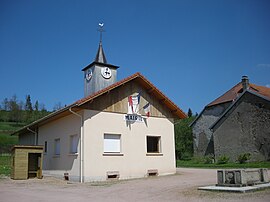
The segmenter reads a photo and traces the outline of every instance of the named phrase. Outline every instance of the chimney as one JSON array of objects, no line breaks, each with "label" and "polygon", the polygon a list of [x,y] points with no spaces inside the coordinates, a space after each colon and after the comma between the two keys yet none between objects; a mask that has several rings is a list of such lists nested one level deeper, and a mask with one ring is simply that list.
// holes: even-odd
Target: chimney
[{"label": "chimney", "polygon": [[248,88],[249,90],[249,81],[248,76],[242,76],[242,83],[243,91],[247,90]]}]

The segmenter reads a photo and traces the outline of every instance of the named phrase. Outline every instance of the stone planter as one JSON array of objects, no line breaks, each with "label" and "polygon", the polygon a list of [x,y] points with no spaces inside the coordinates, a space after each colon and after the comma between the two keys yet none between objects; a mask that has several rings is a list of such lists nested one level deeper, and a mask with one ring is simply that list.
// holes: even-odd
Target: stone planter
[{"label": "stone planter", "polygon": [[217,186],[225,186],[234,187],[251,186],[257,184],[268,183],[269,181],[267,170],[268,169],[227,169],[223,170],[218,170],[217,173]]}]

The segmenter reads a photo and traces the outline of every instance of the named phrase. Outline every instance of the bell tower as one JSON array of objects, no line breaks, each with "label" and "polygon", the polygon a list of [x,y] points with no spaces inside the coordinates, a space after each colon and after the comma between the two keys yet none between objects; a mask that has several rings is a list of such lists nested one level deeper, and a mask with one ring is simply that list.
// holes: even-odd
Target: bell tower
[{"label": "bell tower", "polygon": [[104,24],[103,23],[99,23],[99,27],[98,31],[100,32],[100,40],[98,50],[95,58],[94,61],[83,69],[82,70],[84,73],[84,97],[86,97],[109,86],[110,85],[114,84],[117,80],[117,70],[119,67],[114,65],[108,64],[105,55],[102,45],[102,32],[104,32],[103,26]]}]

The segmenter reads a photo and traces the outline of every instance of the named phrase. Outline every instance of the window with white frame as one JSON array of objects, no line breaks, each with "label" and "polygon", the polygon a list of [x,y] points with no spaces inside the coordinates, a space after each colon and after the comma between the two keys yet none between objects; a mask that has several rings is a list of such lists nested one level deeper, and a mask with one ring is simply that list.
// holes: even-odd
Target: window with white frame
[{"label": "window with white frame", "polygon": [[119,134],[104,134],[104,153],[121,153],[121,135]]},{"label": "window with white frame", "polygon": [[161,139],[160,141],[161,137],[159,136],[147,136],[147,153],[160,153],[161,151]]},{"label": "window with white frame", "polygon": [[60,138],[56,139],[55,138],[54,145],[54,154],[56,155],[60,155]]},{"label": "window with white frame", "polygon": [[79,143],[78,139],[78,135],[71,135],[70,138],[70,152],[71,154],[75,154],[78,153],[78,141]]}]

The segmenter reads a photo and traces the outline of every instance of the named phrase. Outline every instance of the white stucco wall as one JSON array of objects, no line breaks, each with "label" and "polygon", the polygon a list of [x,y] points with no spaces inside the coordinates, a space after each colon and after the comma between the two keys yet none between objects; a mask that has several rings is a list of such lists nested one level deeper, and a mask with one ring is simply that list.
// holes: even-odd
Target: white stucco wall
[{"label": "white stucco wall", "polygon": [[[120,179],[143,177],[147,175],[147,170],[152,169],[158,169],[159,175],[172,174],[176,172],[175,159],[174,130],[173,123],[165,118],[157,118],[151,117],[146,119],[146,123],[134,123],[128,126],[124,118],[124,114],[101,112],[86,110],[85,109],[84,114],[85,121],[84,126],[84,137],[85,141],[84,152],[84,171],[85,181],[106,180],[107,176],[107,172],[114,171],[118,171],[120,175]],[[121,134],[121,152],[122,156],[107,156],[103,154],[104,135],[105,133],[112,134]],[[161,155],[156,156],[152,155],[152,156],[147,155],[146,135],[161,136]]]},{"label": "white stucco wall", "polygon": [[[68,172],[72,180],[78,181],[80,176],[79,169],[79,154],[70,154],[70,136],[76,134],[80,135],[80,131],[81,123],[80,118],[74,115],[70,115],[68,116],[49,123],[40,127],[39,130],[38,139],[39,145],[44,145],[45,141],[47,141],[47,153],[44,153],[43,172],[44,175],[52,175],[58,177],[63,177],[64,173]],[[55,155],[54,152],[55,139],[57,139],[60,138],[60,155]],[[79,144],[78,146],[78,152],[79,150]]]},{"label": "white stucco wall", "polygon": [[[147,176],[147,171],[151,169],[157,169],[159,175],[172,174],[176,173],[175,159],[174,126],[172,122],[165,118],[157,118],[151,117],[147,119],[145,123],[135,123],[128,125],[124,119],[125,114],[102,112],[87,110],[80,111],[84,118],[84,150],[83,177],[84,181],[98,181],[107,179],[107,172],[114,171],[118,171],[121,179],[135,178]],[[68,116],[39,127],[39,145],[43,145],[47,141],[48,152],[44,154],[43,175],[51,175],[63,178],[65,172],[69,173],[70,179],[78,182],[80,178],[80,148],[78,144],[78,155],[70,154],[70,136],[78,134],[80,138],[81,126],[80,118],[72,114]],[[121,134],[121,154],[112,156],[104,155],[104,134]],[[146,139],[147,135],[161,137],[161,153],[157,155],[151,155],[147,154],[147,148]],[[60,155],[55,155],[54,152],[55,139],[60,138]]]}]

